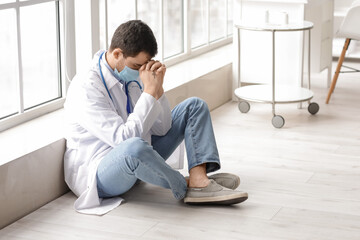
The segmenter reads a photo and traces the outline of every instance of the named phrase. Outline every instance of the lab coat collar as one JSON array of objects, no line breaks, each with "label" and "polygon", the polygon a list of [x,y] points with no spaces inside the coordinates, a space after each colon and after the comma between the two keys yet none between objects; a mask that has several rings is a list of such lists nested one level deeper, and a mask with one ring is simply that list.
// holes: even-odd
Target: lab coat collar
[{"label": "lab coat collar", "polygon": [[124,84],[124,81],[118,77],[118,76],[114,74],[114,70],[111,68],[106,59],[106,52],[108,51],[105,51],[102,57],[102,60],[104,64],[107,68],[118,81],[122,84]]}]

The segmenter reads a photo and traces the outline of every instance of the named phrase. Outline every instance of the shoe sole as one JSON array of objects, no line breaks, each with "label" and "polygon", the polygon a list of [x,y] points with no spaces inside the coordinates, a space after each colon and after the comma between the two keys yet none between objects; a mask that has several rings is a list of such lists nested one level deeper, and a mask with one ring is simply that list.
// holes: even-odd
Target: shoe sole
[{"label": "shoe sole", "polygon": [[204,198],[198,197],[195,198],[189,197],[184,198],[184,203],[194,205],[231,205],[240,203],[246,201],[248,198],[248,194],[244,193],[239,194],[225,196],[209,197],[202,197]]}]

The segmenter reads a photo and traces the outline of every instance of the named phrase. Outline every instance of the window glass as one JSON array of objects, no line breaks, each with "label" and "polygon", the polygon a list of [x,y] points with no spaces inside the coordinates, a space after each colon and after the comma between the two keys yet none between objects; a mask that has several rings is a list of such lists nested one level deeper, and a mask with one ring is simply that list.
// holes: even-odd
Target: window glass
[{"label": "window glass", "polygon": [[18,79],[17,37],[16,30],[16,13],[14,9],[9,9],[5,10],[0,10],[0,53],[0,119],[6,116],[13,114],[17,112],[19,104],[17,87]]},{"label": "window glass", "polygon": [[207,25],[206,6],[207,8],[206,0],[190,0],[190,15],[191,23],[190,22],[191,29],[191,48],[194,48],[203,45],[207,43]]},{"label": "window glass", "polygon": [[[77,73],[88,71],[90,65],[93,58],[92,45],[91,37],[92,37],[91,29],[93,28],[92,24],[91,15],[91,1],[74,1],[75,13],[75,42],[76,46],[75,50],[76,58],[76,71]],[[97,51],[98,49],[94,50]]]},{"label": "window glass", "polygon": [[56,2],[49,2],[47,3],[38,4],[20,8],[21,45],[22,56],[23,76],[24,102],[24,107],[27,108],[37,105],[56,98],[61,97],[58,68],[57,42],[56,11]]},{"label": "window glass", "polygon": [[160,7],[160,1],[158,0],[138,0],[138,19],[139,19],[146,23],[152,30],[158,43],[158,50],[160,50],[159,41],[161,36],[160,35],[160,19],[161,15],[160,14],[160,10],[159,5]]},{"label": "window glass", "polygon": [[134,20],[135,18],[135,0],[108,0],[107,6],[109,7],[107,8],[108,14],[108,46],[110,46],[112,36],[119,25],[129,20]]},{"label": "window glass", "polygon": [[227,23],[227,32],[228,36],[231,35],[232,35],[233,31],[233,0],[227,0],[228,5],[227,12],[228,16]]},{"label": "window glass", "polygon": [[209,0],[210,8],[210,16],[209,14],[210,20],[210,41],[214,41],[225,37],[226,35],[226,25],[227,20],[226,17],[226,1],[222,0],[211,0],[210,2]]},{"label": "window glass", "polygon": [[170,57],[183,52],[183,0],[168,0],[163,2],[164,4],[164,58]]}]

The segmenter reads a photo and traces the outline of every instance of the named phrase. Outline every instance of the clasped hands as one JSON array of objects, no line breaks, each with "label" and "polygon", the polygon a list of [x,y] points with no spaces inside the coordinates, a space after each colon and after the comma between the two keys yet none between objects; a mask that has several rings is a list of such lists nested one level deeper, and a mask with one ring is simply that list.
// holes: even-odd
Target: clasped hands
[{"label": "clasped hands", "polygon": [[141,79],[144,85],[144,92],[145,92],[151,95],[155,98],[158,99],[162,96],[164,92],[163,87],[163,83],[164,77],[166,70],[166,66],[160,62],[158,61],[151,60],[140,67],[139,72],[140,79]]}]

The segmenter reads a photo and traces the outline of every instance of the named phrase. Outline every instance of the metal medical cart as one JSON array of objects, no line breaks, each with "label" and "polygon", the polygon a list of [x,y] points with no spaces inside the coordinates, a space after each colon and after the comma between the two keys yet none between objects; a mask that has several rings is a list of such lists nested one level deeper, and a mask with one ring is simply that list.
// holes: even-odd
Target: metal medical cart
[{"label": "metal medical cart", "polygon": [[[310,31],[313,27],[313,23],[305,20],[304,22],[295,24],[288,24],[280,25],[265,23],[262,25],[254,25],[242,23],[235,25],[237,29],[239,49],[240,49],[240,30],[261,31],[266,31],[271,32],[272,36],[272,84],[253,85],[241,87],[240,72],[238,75],[238,87],[234,93],[240,100],[238,107],[241,113],[246,113],[250,110],[250,106],[249,102],[254,102],[271,103],[273,116],[272,123],[275,128],[280,128],[284,126],[285,122],[283,117],[275,114],[275,104],[294,103],[299,103],[307,101],[309,102],[308,109],[309,113],[316,114],[319,110],[319,104],[310,101],[313,97],[313,93],[310,89]],[[275,76],[275,32],[289,32],[291,31],[308,31],[308,88],[303,88],[303,74],[302,72],[301,86],[276,85]],[[240,55],[238,52],[238,63],[240,63]],[[302,54],[302,64],[304,59],[304,54]]]}]

